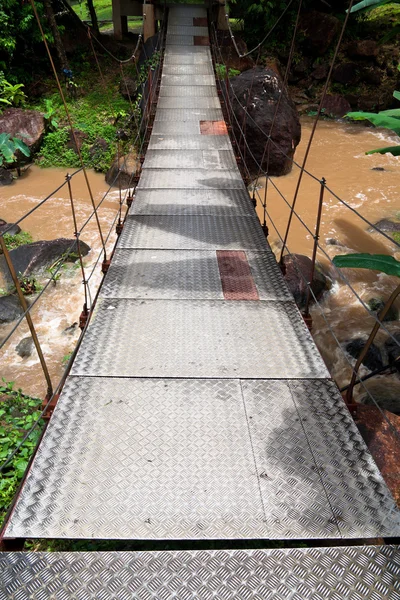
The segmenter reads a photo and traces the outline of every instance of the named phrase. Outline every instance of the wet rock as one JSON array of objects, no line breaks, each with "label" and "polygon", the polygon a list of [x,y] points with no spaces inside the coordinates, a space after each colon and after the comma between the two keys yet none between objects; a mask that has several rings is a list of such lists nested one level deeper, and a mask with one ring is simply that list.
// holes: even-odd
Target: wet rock
[{"label": "wet rock", "polygon": [[42,142],[45,132],[45,120],[41,112],[33,110],[29,110],[18,108],[7,108],[0,116],[0,132],[8,133],[13,137],[20,137],[30,149],[32,155],[38,151]]},{"label": "wet rock", "polygon": [[106,174],[105,178],[107,183],[116,187],[121,183],[121,187],[124,189],[132,187],[132,178],[140,173],[141,168],[141,164],[137,157],[136,153],[132,152],[120,158],[119,163],[117,158]]},{"label": "wet rock", "polygon": [[385,171],[385,168],[381,167],[374,167],[370,169],[373,171]]},{"label": "wet rock", "polygon": [[[374,224],[375,226],[376,227],[382,231],[387,232],[395,232],[400,231],[400,221],[394,221],[388,218],[385,218],[380,220]],[[372,232],[375,231],[372,227],[368,230]]]},{"label": "wet rock", "polygon": [[326,80],[329,70],[329,69],[328,65],[324,64],[319,64],[321,65],[317,65],[313,72],[311,73],[311,77],[316,80],[320,81],[321,80]]},{"label": "wet rock", "polygon": [[[377,315],[385,306],[385,301],[380,298],[372,298],[367,301],[367,304],[370,310]],[[392,305],[388,312],[385,316],[383,320],[384,322],[393,321],[397,320],[399,315],[398,316],[398,311],[396,307]]]},{"label": "wet rock", "polygon": [[136,97],[138,90],[138,86],[137,82],[134,78],[126,76],[122,78],[119,87],[119,91],[124,98],[128,100],[131,99],[132,101]]},{"label": "wet rock", "polygon": [[322,108],[324,109],[325,114],[333,117],[342,118],[346,114],[351,111],[351,106],[344,96],[331,94],[327,94],[324,100]]},{"label": "wet rock", "polygon": [[14,236],[20,233],[21,232],[21,228],[19,226],[12,223],[8,223],[2,219],[0,219],[0,233],[3,233],[5,230],[9,230],[6,232],[10,235]]},{"label": "wet rock", "polygon": [[343,247],[343,244],[337,240],[333,238],[329,238],[326,240],[326,244],[329,245],[341,247]]},{"label": "wet rock", "polygon": [[0,167],[0,186],[9,185],[13,183],[14,179],[13,175],[10,170]]},{"label": "wet rock", "polygon": [[[307,256],[296,254],[284,256],[283,261],[284,269],[283,271],[285,280],[293,296],[296,303],[299,308],[304,308],[307,300],[307,286],[306,282],[310,281],[311,274],[312,262]],[[330,288],[330,281],[322,272],[319,268],[316,268],[313,279],[311,289],[318,300],[326,290]]]},{"label": "wet rock", "polygon": [[376,406],[376,403],[382,409],[386,410],[396,415],[400,415],[400,382],[393,376],[384,377],[380,378],[375,381],[372,380],[368,383],[367,388],[370,394],[367,393],[359,397],[359,403],[369,406]]},{"label": "wet rock", "polygon": [[88,139],[88,134],[80,130],[76,129],[74,130],[74,134],[73,136],[70,132],[69,135],[68,140],[66,144],[68,149],[72,149],[75,152],[80,151],[84,142]]},{"label": "wet rock", "polygon": [[23,338],[18,344],[15,349],[17,353],[21,358],[25,358],[31,356],[32,353],[34,348],[34,343],[33,339],[30,335],[29,337]]},{"label": "wet rock", "polygon": [[64,329],[62,333],[65,335],[74,335],[77,330],[78,324],[78,322],[74,322],[73,324]]},{"label": "wet rock", "polygon": [[[388,356],[389,363],[392,363],[400,357],[400,332],[398,332],[393,334],[394,339],[390,337],[386,339],[384,346]],[[395,340],[397,340],[397,344]]]},{"label": "wet rock", "polygon": [[379,86],[382,82],[383,74],[380,69],[376,67],[373,67],[368,69],[364,69],[361,75],[361,80],[366,83],[370,85]]},{"label": "wet rock", "polygon": [[370,59],[377,57],[379,51],[379,47],[377,42],[373,40],[358,40],[348,44],[347,49],[347,54],[352,58]]},{"label": "wet rock", "polygon": [[359,97],[358,102],[358,106],[359,110],[368,112],[372,112],[376,111],[380,108],[381,104],[381,95],[379,91],[377,94],[371,93],[367,94],[363,94]]},{"label": "wet rock", "polygon": [[339,31],[341,21],[332,15],[316,11],[312,11],[303,15],[301,22],[300,27],[305,37],[303,44],[305,51],[315,56],[321,56],[328,50]]},{"label": "wet rock", "polygon": [[[226,35],[226,32],[218,30],[217,35],[221,53],[221,59],[229,70],[230,69],[236,70],[242,72],[252,68],[254,66],[254,62],[251,56],[240,58],[235,48],[232,43],[230,36]],[[241,54],[246,54],[248,50],[246,43],[240,36],[235,34],[235,40]],[[275,69],[272,66],[269,68]]]},{"label": "wet rock", "polygon": [[358,83],[360,79],[358,65],[354,63],[349,62],[340,64],[333,70],[332,77],[333,81],[345,85],[354,85]]},{"label": "wet rock", "polygon": [[[76,240],[61,238],[49,241],[39,241],[29,244],[21,246],[11,251],[10,253],[16,272],[21,274],[22,277],[37,273],[51,266],[54,262],[62,257],[72,248],[71,252],[77,252]],[[0,272],[7,283],[11,284],[12,280],[3,256],[0,256]],[[81,251],[83,256],[86,256],[90,250],[89,246],[83,242],[80,242]]]},{"label": "wet rock", "polygon": [[[245,111],[241,106],[248,107],[248,112],[251,117],[246,116],[246,136],[249,146],[249,159],[247,163],[251,174],[255,176],[260,172],[257,163],[262,163],[263,169],[267,167],[268,157],[264,150],[266,142],[265,131],[269,133],[283,85],[283,81],[277,73],[267,68],[257,67],[247,71],[231,80],[233,89],[230,93],[230,102],[237,119],[233,119],[236,138],[241,139],[239,127],[244,121]],[[292,159],[301,137],[301,128],[299,118],[295,106],[290,97],[288,90],[284,88],[273,131],[269,159],[269,174],[277,176],[287,174],[292,169]],[[250,160],[250,151],[256,160]]]},{"label": "wet rock", "polygon": [[105,139],[101,138],[97,138],[94,143],[90,146],[89,150],[89,154],[92,160],[96,160],[100,159],[101,155],[108,151],[110,146],[110,145]]},{"label": "wet rock", "polygon": [[[384,366],[380,350],[375,344],[372,344],[367,353],[362,363],[366,367],[371,371],[374,371]],[[348,353],[355,359],[357,359],[361,353],[364,347],[367,340],[362,338],[356,338],[346,343],[345,348]]]},{"label": "wet rock", "polygon": [[358,102],[359,96],[356,94],[349,93],[344,96],[344,98],[348,101],[351,106],[356,108],[358,106]]},{"label": "wet rock", "polygon": [[19,318],[24,312],[21,306],[17,295],[9,294],[10,295],[0,296],[0,324],[4,324],[9,323]]}]

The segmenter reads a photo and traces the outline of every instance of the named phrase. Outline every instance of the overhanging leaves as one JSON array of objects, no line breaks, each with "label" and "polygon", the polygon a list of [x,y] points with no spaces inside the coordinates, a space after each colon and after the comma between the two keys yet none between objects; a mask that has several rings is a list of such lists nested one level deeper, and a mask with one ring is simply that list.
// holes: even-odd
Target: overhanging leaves
[{"label": "overhanging leaves", "polygon": [[390,153],[394,156],[400,156],[400,145],[397,146],[380,148],[366,152],[366,155],[369,155],[377,153],[382,154]]},{"label": "overhanging leaves", "polygon": [[383,127],[391,130],[400,135],[400,119],[381,113],[355,112],[350,112],[345,116],[354,120],[369,120],[373,124],[378,127]]},{"label": "overhanging leaves", "polygon": [[396,260],[393,256],[376,254],[358,253],[359,254],[339,255],[334,257],[333,262],[335,266],[342,268],[359,268],[379,271],[390,275],[394,275],[400,277],[400,262]]}]

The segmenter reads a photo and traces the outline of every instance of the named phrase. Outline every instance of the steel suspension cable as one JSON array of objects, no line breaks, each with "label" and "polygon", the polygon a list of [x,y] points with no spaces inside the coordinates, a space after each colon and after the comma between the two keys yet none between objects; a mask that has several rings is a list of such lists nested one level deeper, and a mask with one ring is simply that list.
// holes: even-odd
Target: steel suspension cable
[{"label": "steel suspension cable", "polygon": [[328,74],[325,82],[317,112],[307,146],[295,191],[292,206],[293,207],[290,214],[284,238],[284,244],[281,251],[280,262],[282,262],[284,252],[290,230],[291,223],[293,215],[293,210],[296,204],[303,176],[304,171],[308,158],[316,130],[322,110],[326,95],[336,61],[350,15],[351,9],[354,3],[354,0],[350,0],[349,6],[333,56]]},{"label": "steel suspension cable", "polygon": [[96,209],[93,195],[87,173],[82,156],[75,134],[71,118],[65,98],[55,66],[42,26],[35,4],[35,0],[29,0],[37,22],[41,35],[44,44],[50,61],[54,76],[56,80],[58,89],[63,103],[70,129],[72,135],[82,168],[90,198],[92,206],[95,212],[95,216],[104,254],[104,260],[106,260],[106,251],[103,234],[101,228],[99,217]]}]

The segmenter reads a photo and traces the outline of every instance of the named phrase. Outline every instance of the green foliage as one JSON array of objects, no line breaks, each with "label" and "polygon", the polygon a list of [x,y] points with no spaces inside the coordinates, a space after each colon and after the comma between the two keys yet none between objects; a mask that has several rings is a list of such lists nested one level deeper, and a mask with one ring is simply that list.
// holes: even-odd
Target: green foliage
[{"label": "green foliage", "polygon": [[[244,25],[243,29],[247,43],[251,45],[255,45],[261,41],[283,11],[287,6],[287,2],[282,0],[231,0],[230,5],[230,16],[242,20]],[[285,27],[293,17],[294,11],[288,11],[288,15],[283,20],[274,35],[275,39],[286,35]]]},{"label": "green foliage", "polygon": [[21,231],[20,233],[15,235],[7,234],[4,235],[4,241],[8,250],[12,250],[22,245],[29,244],[33,242],[32,236],[27,232]]},{"label": "green foliage", "polygon": [[[225,79],[226,77],[226,66],[222,64],[216,63],[215,68],[216,66],[216,74],[218,79]],[[232,68],[229,68],[228,73],[228,77],[231,78],[236,76],[240,74],[240,71]]]},{"label": "green foliage", "polygon": [[400,232],[396,231],[398,232],[394,231],[396,232],[392,232],[392,236],[395,242],[400,243]]},{"label": "green foliage", "polygon": [[[0,388],[0,465],[4,464],[8,457],[16,448],[33,425],[41,417],[41,400],[24,395],[20,389],[14,390],[14,382],[7,382],[3,379]],[[33,432],[10,463],[0,475],[0,521],[3,519],[26,469],[29,460],[36,446],[44,424],[43,420],[39,420],[38,426]]]},{"label": "green foliage", "polygon": [[396,145],[398,146],[391,146],[377,149],[368,151],[367,150],[366,155],[369,155],[377,153],[382,154],[390,153],[394,156],[400,156],[400,145]]},{"label": "green foliage", "polygon": [[390,275],[394,275],[400,277],[400,262],[393,257],[388,255],[357,253],[359,254],[339,255],[334,257],[333,262],[335,266],[343,268],[360,268],[379,271]]},{"label": "green foliage", "polygon": [[15,137],[11,138],[10,134],[2,133],[0,135],[0,167],[5,163],[11,164],[17,160],[16,153],[18,150],[27,157],[31,156],[30,155],[30,151],[27,145],[20,139]]},{"label": "green foliage", "polygon": [[385,4],[394,3],[392,4],[400,3],[400,0],[362,0],[362,1],[358,3],[353,6],[350,12],[352,13],[357,12],[361,10],[365,10],[374,8],[385,5]]},{"label": "green foliage", "polygon": [[53,104],[52,100],[48,98],[44,98],[45,111],[43,115],[45,119],[47,122],[48,128],[53,131],[57,129],[58,129],[58,121],[55,116],[57,111],[56,107]]},{"label": "green foliage", "polygon": [[[114,120],[114,114],[125,115],[129,114],[129,103],[120,97],[106,98],[100,87],[96,88],[84,97],[68,101],[68,106],[74,126],[85,135],[81,148],[81,152],[85,165],[101,172],[107,171],[115,157],[117,145],[116,138],[117,124]],[[53,130],[45,136],[37,162],[42,167],[48,167],[53,166],[71,168],[75,168],[80,166],[79,156],[72,148],[68,147],[70,136],[69,128],[62,125],[66,124],[66,116],[64,108],[61,104],[56,93],[46,104],[47,111],[51,111],[49,117],[53,122]],[[99,139],[103,140],[102,144],[97,143]],[[55,129],[55,122],[59,128]]]},{"label": "green foliage", "polygon": [[[0,104],[10,106],[18,106],[24,103],[26,99],[26,96],[22,89],[25,86],[21,83],[17,84],[11,84],[5,79],[4,72],[0,70]],[[2,106],[0,105],[0,111]]]}]

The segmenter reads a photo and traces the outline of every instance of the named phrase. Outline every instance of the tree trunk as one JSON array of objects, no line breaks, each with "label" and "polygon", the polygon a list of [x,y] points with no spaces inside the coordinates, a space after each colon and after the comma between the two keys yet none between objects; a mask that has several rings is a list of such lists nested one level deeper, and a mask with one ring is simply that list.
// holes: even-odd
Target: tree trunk
[{"label": "tree trunk", "polygon": [[93,29],[96,34],[99,34],[99,29],[97,17],[93,2],[93,0],[86,0],[88,9],[90,14],[92,26]]},{"label": "tree trunk", "polygon": [[51,0],[43,0],[43,4],[45,9],[46,16],[49,23],[50,28],[53,35],[54,41],[60,64],[62,69],[69,69],[69,66],[65,50],[63,45],[58,27],[56,22]]}]

